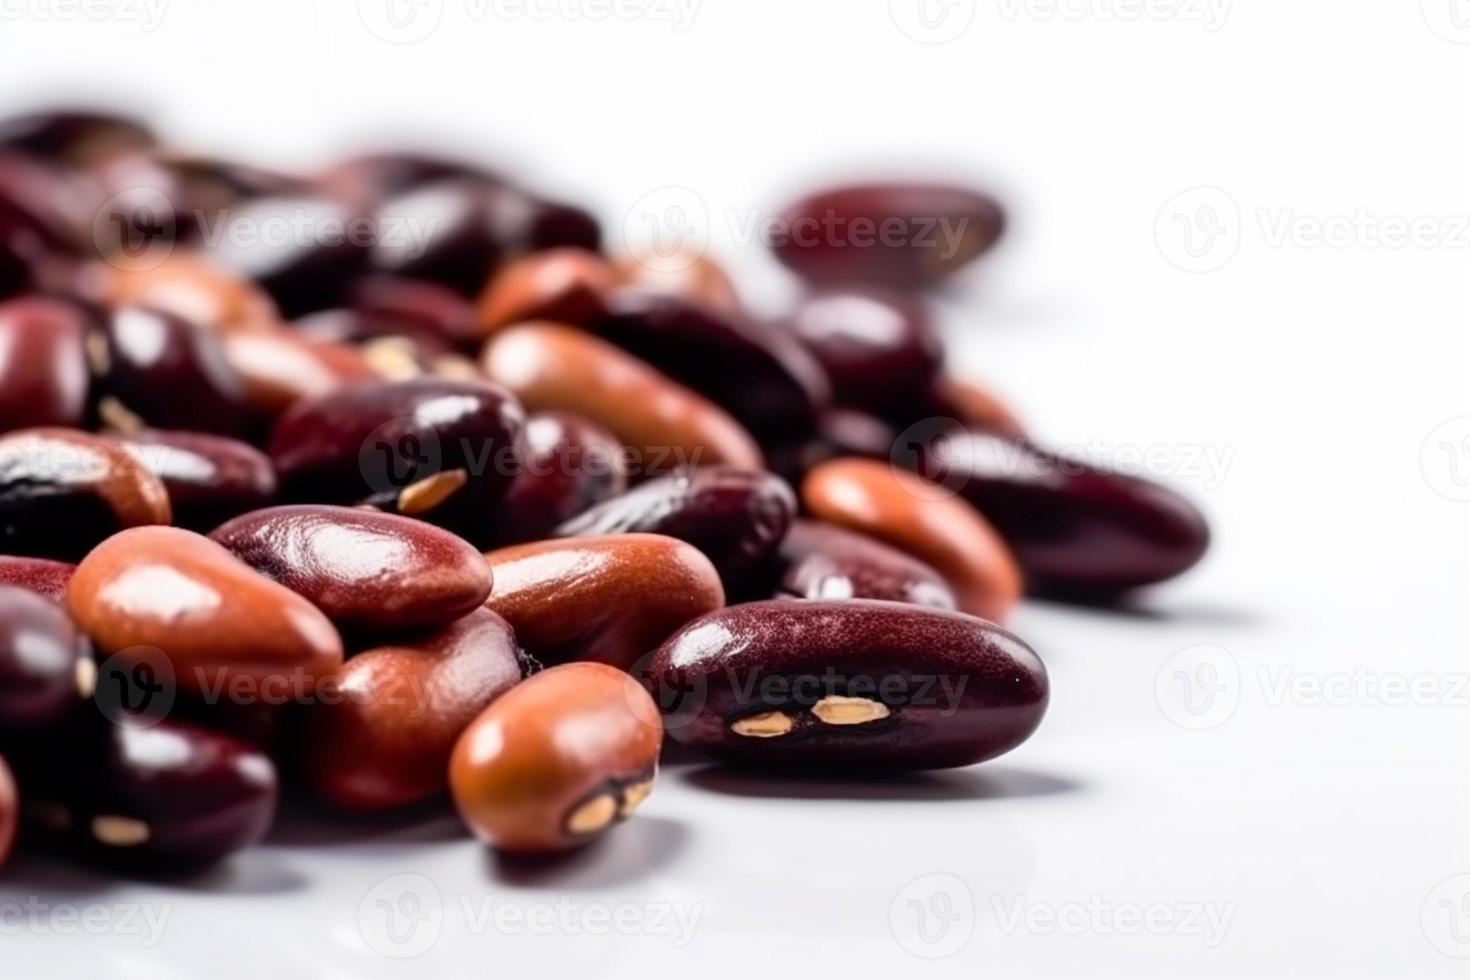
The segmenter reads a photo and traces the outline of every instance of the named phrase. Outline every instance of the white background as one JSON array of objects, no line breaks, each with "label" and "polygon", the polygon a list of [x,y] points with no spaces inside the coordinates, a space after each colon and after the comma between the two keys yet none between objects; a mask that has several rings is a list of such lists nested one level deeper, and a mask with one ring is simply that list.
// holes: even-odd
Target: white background
[{"label": "white background", "polygon": [[[1078,450],[1153,451],[1154,468],[1198,499],[1213,519],[1218,542],[1202,568],[1123,613],[1027,604],[1013,623],[1050,664],[1055,699],[1039,735],[1005,759],[977,769],[885,782],[769,782],[672,760],[641,816],[596,850],[555,868],[510,867],[459,836],[453,822],[337,827],[296,821],[224,871],[182,887],[144,887],[22,862],[0,879],[0,899],[168,917],[158,943],[118,925],[104,935],[70,934],[54,913],[33,929],[0,919],[0,964],[13,976],[199,977],[1302,976],[1465,976],[1470,942],[1470,746],[1470,418],[1466,329],[1470,319],[1470,5],[1463,0],[1193,0],[933,1],[927,32],[912,0],[703,0],[681,31],[672,2],[633,4],[640,16],[593,19],[572,0],[507,6],[428,0],[404,35],[387,30],[382,0],[166,1],[153,22],[140,1],[0,0],[0,99],[7,110],[79,93],[143,102],[178,141],[292,166],[313,166],[350,141],[423,137],[471,148],[596,208],[617,244],[626,220],[694,201],[714,253],[740,273],[752,303],[778,308],[790,284],[740,229],[803,186],[835,174],[954,172],[998,189],[1014,211],[1014,235],[944,306],[957,366],[1009,392],[1039,435]],[[626,902],[699,916],[691,934],[591,935],[597,916]],[[548,936],[478,918],[488,900],[522,914],[566,916]],[[379,899],[410,913],[413,893],[426,915],[390,934]],[[1428,239],[1394,247],[1392,225],[1417,219]],[[1421,704],[1397,703],[1394,681],[1417,682]],[[1346,233],[1331,246],[1310,236],[1323,227]]]}]

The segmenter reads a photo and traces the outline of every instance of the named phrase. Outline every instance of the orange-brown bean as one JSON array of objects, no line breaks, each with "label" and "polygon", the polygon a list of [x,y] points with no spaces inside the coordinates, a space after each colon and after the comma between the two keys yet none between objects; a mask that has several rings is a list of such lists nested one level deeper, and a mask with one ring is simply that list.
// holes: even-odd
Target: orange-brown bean
[{"label": "orange-brown bean", "polygon": [[478,322],[485,337],[508,325],[529,320],[549,320],[578,325],[605,312],[605,297],[615,284],[614,272],[605,259],[594,253],[576,248],[558,248],[529,254],[507,264],[493,276],[477,301]]},{"label": "orange-brown bean", "polygon": [[109,306],[135,305],[173,313],[194,323],[227,329],[277,321],[279,315],[273,300],[259,287],[198,254],[180,250],[173,253],[159,265],[137,269],[97,266],[89,273],[96,281],[89,290]]},{"label": "orange-brown bean", "polygon": [[272,415],[281,413],[297,400],[324,395],[356,381],[381,380],[382,376],[359,350],[347,344],[307,337],[283,328],[258,325],[252,329],[233,331],[223,338],[224,355],[244,381],[246,400],[251,408]]},{"label": "orange-brown bean", "polygon": [[579,663],[554,667],[531,677],[490,705],[464,732],[454,749],[449,772],[450,786],[461,816],[477,836],[503,850],[523,852],[561,851],[590,843],[633,812],[651,791],[663,736],[660,714],[650,695],[631,676],[601,664]]}]

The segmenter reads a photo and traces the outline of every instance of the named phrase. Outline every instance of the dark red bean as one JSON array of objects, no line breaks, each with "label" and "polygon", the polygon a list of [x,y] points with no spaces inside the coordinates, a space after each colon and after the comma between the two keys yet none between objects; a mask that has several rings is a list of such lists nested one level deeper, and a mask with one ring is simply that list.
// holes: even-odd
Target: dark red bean
[{"label": "dark red bean", "polygon": [[195,245],[220,233],[230,212],[255,199],[301,193],[304,189],[301,181],[286,174],[242,162],[207,156],[168,153],[152,156],[152,162],[167,173],[173,186],[174,207],[180,238]]},{"label": "dark red bean", "polygon": [[897,549],[869,537],[818,521],[796,520],[779,547],[776,563],[779,592],[793,597],[816,600],[869,599],[904,602],[954,611],[958,605],[955,595],[943,576],[930,566]]},{"label": "dark red bean", "polygon": [[404,382],[354,385],[296,405],[278,421],[269,446],[286,499],[355,504],[365,503],[446,526],[473,527],[489,521],[493,507],[510,483],[514,467],[508,464],[525,418],[517,400],[502,388],[488,383],[422,379]]},{"label": "dark red bean", "polygon": [[[105,322],[105,363],[97,365],[101,370],[100,389],[104,394],[101,410],[104,420],[132,429],[139,422],[151,427],[186,429],[229,435],[248,432],[254,419],[247,406],[244,380],[231,364],[214,332],[171,313],[135,307],[115,309]],[[119,406],[126,412],[109,416]]]},{"label": "dark red bean", "polygon": [[927,457],[933,477],[958,490],[995,526],[1016,554],[1032,591],[1062,595],[1106,595],[1162,581],[1186,571],[1201,558],[1209,545],[1209,528],[1199,510],[1176,492],[1143,478],[1110,472],[1083,461],[1071,459],[1029,443],[978,433],[949,435],[946,448]]},{"label": "dark red bean", "polygon": [[824,285],[884,286],[903,290],[935,286],[989,250],[1003,232],[1006,217],[993,198],[963,187],[931,183],[871,183],[839,187],[816,193],[789,206],[782,214],[779,230],[767,238],[778,258],[808,282]]},{"label": "dark red bean", "polygon": [[109,112],[90,109],[56,109],[11,117],[0,121],[0,146],[74,167],[85,168],[118,156],[148,150],[157,140],[148,126],[137,119]]},{"label": "dark red bean", "polygon": [[803,301],[791,318],[792,329],[822,365],[832,380],[836,401],[885,417],[902,417],[927,395],[941,370],[943,355],[941,339],[920,298],[899,294],[851,291],[816,294]]},{"label": "dark red bean", "polygon": [[990,622],[963,614],[905,604],[857,600],[838,602],[777,601],[736,605],[691,622],[662,645],[652,658],[647,679],[665,714],[665,728],[678,741],[730,759],[779,767],[866,769],[940,768],[967,765],[1001,755],[1023,742],[1039,725],[1049,697],[1046,670],[1032,650],[1016,637]]},{"label": "dark red bean", "polygon": [[150,727],[112,724],[95,717],[19,770],[20,782],[39,825],[84,853],[106,863],[152,875],[205,867],[261,840],[273,820],[278,794],[277,772],[268,756],[245,742],[169,718]]},{"label": "dark red bean", "polygon": [[588,329],[645,361],[723,407],[763,442],[797,440],[812,432],[831,397],[830,386],[820,365],[788,332],[737,314],[719,313],[667,295],[622,290],[611,299],[611,314],[588,325]]},{"label": "dark red bean", "polygon": [[521,668],[514,634],[504,618],[480,608],[437,633],[358,653],[317,687],[317,702],[310,707],[305,742],[305,767],[310,784],[318,794],[338,806],[359,810],[378,810],[406,806],[442,792],[447,786],[449,760],[458,737],[483,709],[521,680]]},{"label": "dark red bean", "polygon": [[19,823],[19,800],[14,778],[4,758],[0,756],[0,869],[2,869],[10,857],[17,834]]},{"label": "dark red bean", "polygon": [[174,525],[205,533],[232,517],[269,506],[277,496],[277,480],[269,459],[262,451],[236,439],[187,431],[144,430],[117,437],[145,467],[162,481],[171,500]]},{"label": "dark red bean", "polygon": [[316,505],[274,507],[243,515],[216,529],[211,537],[253,568],[309,600],[343,630],[360,633],[438,628],[478,608],[491,592],[491,569],[476,549],[459,537],[423,521],[363,509]]},{"label": "dark red bean", "polygon": [[511,544],[548,538],[558,525],[627,490],[628,475],[622,444],[602,427],[571,413],[550,412],[532,415],[527,421],[518,450],[518,471],[496,512],[492,537],[497,544]]},{"label": "dark red bean", "polygon": [[41,558],[0,556],[0,584],[27,589],[57,602],[64,602],[67,585],[75,569],[74,564]]},{"label": "dark red bean", "polygon": [[474,306],[456,291],[435,283],[377,275],[367,275],[353,283],[348,297],[350,306],[373,330],[372,335],[381,336],[385,333],[427,333],[450,345],[465,345],[477,343],[481,337]]},{"label": "dark red bean", "polygon": [[322,173],[317,180],[320,185],[355,200],[378,200],[399,195],[428,183],[453,178],[462,178],[493,185],[506,183],[503,179],[484,167],[461,160],[414,151],[386,151],[366,153],[340,161]]},{"label": "dark red bean", "polygon": [[28,589],[0,585],[0,734],[26,736],[54,730],[66,722],[80,701],[91,696],[94,677],[90,643],[58,604]]},{"label": "dark red bean", "polygon": [[29,267],[52,254],[79,256],[95,251],[91,240],[92,194],[72,175],[43,165],[39,160],[16,153],[0,150],[0,247]]},{"label": "dark red bean", "polygon": [[752,585],[752,580],[788,531],[796,511],[795,493],[785,481],[772,474],[712,466],[650,480],[581,514],[555,529],[558,538],[629,533],[653,533],[685,541],[704,553],[719,572],[727,593],[742,596]]},{"label": "dark red bean", "polygon": [[63,301],[38,297],[13,300],[0,306],[0,431],[47,425],[74,427],[82,424],[86,415],[89,384],[86,344],[87,315],[77,306]]}]

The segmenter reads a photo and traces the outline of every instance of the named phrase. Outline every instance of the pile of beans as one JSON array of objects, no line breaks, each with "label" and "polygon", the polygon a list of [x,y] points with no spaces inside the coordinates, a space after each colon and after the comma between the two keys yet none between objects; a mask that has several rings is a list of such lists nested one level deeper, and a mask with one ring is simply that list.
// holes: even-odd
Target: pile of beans
[{"label": "pile of beans", "polygon": [[[652,791],[664,737],[743,766],[872,773],[973,764],[1011,750],[1037,729],[1049,697],[1042,661],[1002,624],[1024,594],[1105,599],[1178,575],[1202,556],[1209,535],[1196,509],[1165,488],[1048,452],[984,386],[949,375],[925,294],[987,251],[1003,231],[1002,210],[984,193],[932,184],[853,185],[793,203],[787,224],[959,227],[958,247],[941,255],[912,240],[781,239],[771,248],[808,288],[804,300],[777,321],[753,316],[722,269],[703,256],[670,273],[604,252],[594,218],[478,165],[407,152],[360,156],[304,177],[170,150],[142,122],[74,110],[0,121],[0,861],[19,843],[149,872],[207,865],[262,839],[284,786],[296,786],[343,811],[391,811],[450,796],[471,831],[507,851],[559,850],[589,843],[635,812]],[[286,238],[230,234],[305,215]]]}]

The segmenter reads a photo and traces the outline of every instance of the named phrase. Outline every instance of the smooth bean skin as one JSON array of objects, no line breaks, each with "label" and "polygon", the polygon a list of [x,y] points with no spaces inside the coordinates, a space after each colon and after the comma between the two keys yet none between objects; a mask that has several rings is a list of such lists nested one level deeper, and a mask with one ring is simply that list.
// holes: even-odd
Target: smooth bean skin
[{"label": "smooth bean skin", "polygon": [[255,414],[275,418],[299,401],[324,396],[355,383],[382,380],[381,375],[357,348],[334,341],[313,337],[299,332],[266,325],[253,329],[232,331],[221,339],[225,357],[244,382],[246,403]]},{"label": "smooth bean skin", "polygon": [[808,282],[819,285],[876,285],[899,289],[918,289],[936,286],[988,251],[1005,229],[1005,214],[993,197],[960,186],[937,183],[894,183],[853,184],[819,191],[790,205],[782,214],[781,230],[767,238],[778,259]]},{"label": "smooth bean skin", "polygon": [[11,151],[0,150],[0,242],[25,261],[34,261],[49,255],[82,256],[91,244],[92,193],[83,180],[33,157]]},{"label": "smooth bean skin", "polygon": [[0,438],[0,550],[15,555],[75,560],[113,533],[126,528],[171,522],[171,508],[167,492],[161,481],[112,440],[76,430],[57,428],[20,429]]},{"label": "smooth bean skin", "polygon": [[629,257],[614,261],[613,269],[617,284],[644,295],[662,295],[728,315],[739,315],[743,308],[736,287],[725,269],[707,255],[698,255],[680,267],[670,268]]},{"label": "smooth bean skin", "polygon": [[789,439],[811,432],[831,398],[830,384],[820,365],[787,331],[749,317],[715,311],[670,296],[623,290],[609,298],[610,314],[587,325],[587,329],[720,405],[760,440]]},{"label": "smooth bean skin", "polygon": [[211,236],[220,230],[232,212],[254,200],[300,193],[303,189],[301,181],[289,175],[243,162],[208,156],[171,153],[152,154],[151,161],[167,173],[174,188],[175,210],[180,223],[179,235],[182,241],[198,246],[207,231]]},{"label": "smooth bean skin", "polygon": [[255,570],[306,598],[345,632],[358,634],[439,628],[479,608],[491,592],[492,572],[478,551],[458,536],[423,521],[364,509],[319,505],[269,507],[240,516],[217,528],[210,537]]},{"label": "smooth bean skin", "polygon": [[819,518],[877,538],[933,566],[952,585],[961,611],[1002,623],[1020,599],[1023,589],[1022,575],[1007,545],[978,511],[950,491],[876,461],[860,459],[837,459],[817,466],[808,473],[801,487],[801,500],[807,512]]},{"label": "smooth bean skin", "polygon": [[548,323],[528,323],[502,330],[486,344],[479,363],[487,376],[511,390],[533,412],[563,410],[583,416],[611,431],[621,442],[639,454],[645,471],[692,465],[723,463],[746,469],[763,469],[762,452],[749,433],[722,409],[615,346],[570,327]]},{"label": "smooth bean skin", "polygon": [[604,258],[591,252],[573,248],[558,248],[530,254],[508,263],[493,276],[477,300],[477,317],[483,335],[488,336],[505,326],[518,322],[542,320],[578,325],[594,320],[606,312],[606,298],[616,284],[614,269]]},{"label": "smooth bean skin", "polygon": [[652,790],[663,734],[657,706],[637,682],[627,674],[601,664],[581,663],[553,667],[529,678],[490,705],[465,731],[454,748],[450,766],[450,787],[462,819],[479,838],[509,853],[563,851],[590,843],[633,812]]},{"label": "smooth bean skin", "polygon": [[20,770],[21,783],[42,827],[98,862],[150,874],[191,871],[212,865],[262,839],[273,820],[278,796],[277,771],[268,756],[246,742],[181,721],[165,719],[152,726],[114,725],[96,716],[46,751],[40,764]]},{"label": "smooth bean skin", "polygon": [[628,670],[682,624],[724,605],[725,597],[717,571],[703,554],[687,543],[659,535],[627,534],[542,541],[498,549],[485,554],[495,575],[495,588],[485,605],[510,622],[522,647],[540,662],[552,665],[575,660],[596,661]]},{"label": "smooth bean skin", "polygon": [[872,538],[832,525],[810,520],[796,520],[783,540],[777,552],[778,591],[790,597],[815,600],[868,599],[909,603],[954,611],[959,606],[952,589],[936,570],[908,554]]},{"label": "smooth bean skin", "polygon": [[429,334],[450,345],[466,345],[479,342],[481,334],[474,305],[455,291],[436,283],[379,275],[367,275],[356,280],[350,289],[348,307],[358,314],[371,336],[380,336],[391,333]]},{"label": "smooth bean skin", "polygon": [[12,852],[18,832],[19,822],[19,802],[17,789],[13,775],[3,756],[0,756],[0,869],[4,868]]},{"label": "smooth bean skin", "polygon": [[24,588],[0,585],[0,733],[21,736],[55,730],[66,721],[77,702],[91,695],[91,646],[58,604]]},{"label": "smooth bean skin", "polygon": [[191,693],[227,692],[236,680],[260,692],[268,684],[309,691],[317,678],[343,662],[343,645],[338,633],[324,614],[300,595],[261,575],[212,540],[179,528],[153,527],[121,531],[94,549],[78,566],[68,586],[67,603],[74,618],[104,654],[119,654],[127,662],[146,662],[160,653],[166,658],[178,690]]},{"label": "smooth bean skin", "polygon": [[90,297],[109,306],[137,306],[172,313],[192,323],[226,329],[243,325],[277,322],[281,316],[274,302],[261,288],[202,254],[183,249],[175,249],[161,264],[147,268],[125,269],[105,264],[91,267],[85,290]]},{"label": "smooth bean skin", "polygon": [[247,406],[244,381],[229,362],[214,332],[170,313],[135,307],[114,309],[104,325],[106,349],[100,386],[105,398],[114,400],[149,427],[183,429],[236,436],[249,430],[252,420]]},{"label": "smooth bean skin", "polygon": [[27,297],[0,304],[0,432],[39,426],[79,427],[85,419],[90,382],[86,353],[87,317],[77,305],[49,298]]},{"label": "smooth bean skin", "polygon": [[715,466],[686,471],[647,481],[620,496],[608,500],[558,526],[554,536],[567,538],[628,533],[660,534],[690,543],[708,557],[720,574],[727,595],[743,595],[752,587],[752,580],[787,533],[796,514],[796,495],[785,481],[774,474]]},{"label": "smooth bean skin", "polygon": [[0,585],[14,586],[32,591],[56,602],[64,602],[67,585],[75,569],[74,564],[46,559],[10,556],[0,556]]},{"label": "smooth bean skin", "polygon": [[503,388],[484,382],[419,379],[401,382],[353,385],[314,399],[298,403],[277,422],[268,448],[287,500],[371,505],[459,529],[486,522],[514,475],[501,457],[512,453],[525,419],[518,400]]},{"label": "smooth bean skin", "polygon": [[852,290],[817,293],[804,299],[791,316],[791,326],[797,337],[822,365],[832,382],[836,401],[885,417],[899,416],[925,397],[940,372],[944,355],[940,337],[923,303],[913,295]]},{"label": "smooth bean skin", "polygon": [[777,767],[861,769],[930,769],[968,765],[1001,755],[1023,742],[1038,727],[1049,699],[1044,664],[1025,643],[991,622],[956,612],[871,600],[793,602],[778,600],[732,606],[687,625],[658,649],[649,666],[648,682],[660,701],[669,734],[682,743],[735,761]]},{"label": "smooth bean skin", "polygon": [[522,676],[514,634],[505,620],[486,609],[479,609],[435,634],[359,652],[318,686],[319,701],[309,711],[304,747],[306,776],[315,793],[338,807],[355,810],[380,810],[408,806],[445,790],[450,757],[459,736],[489,704],[520,682]]},{"label": "smooth bean skin", "polygon": [[951,437],[947,451],[932,458],[937,475],[959,490],[1002,534],[1017,557],[1033,590],[1059,596],[1104,597],[1173,578],[1196,564],[1208,549],[1210,528],[1197,508],[1173,490],[1143,478],[1107,471],[1083,461],[1069,459],[1028,442],[1018,442],[979,432]]},{"label": "smooth bean skin", "polygon": [[519,447],[519,470],[495,513],[493,540],[502,545],[549,538],[558,525],[627,490],[628,473],[620,442],[605,429],[581,417],[563,412],[533,414],[528,420]]},{"label": "smooth bean skin", "polygon": [[249,444],[232,438],[188,431],[144,430],[116,437],[138,461],[163,482],[171,502],[174,525],[203,533],[236,516],[272,505],[277,497],[277,481],[268,456]]},{"label": "smooth bean skin", "polygon": [[0,146],[69,166],[84,169],[117,156],[145,151],[156,143],[156,137],[147,125],[136,119],[109,112],[83,108],[59,108],[10,117],[0,121]]},{"label": "smooth bean skin", "polygon": [[989,387],[974,380],[946,377],[941,377],[930,394],[931,407],[927,413],[933,417],[953,417],[967,430],[985,432],[1015,440],[1027,439],[1025,428],[1018,415],[1005,399]]}]

